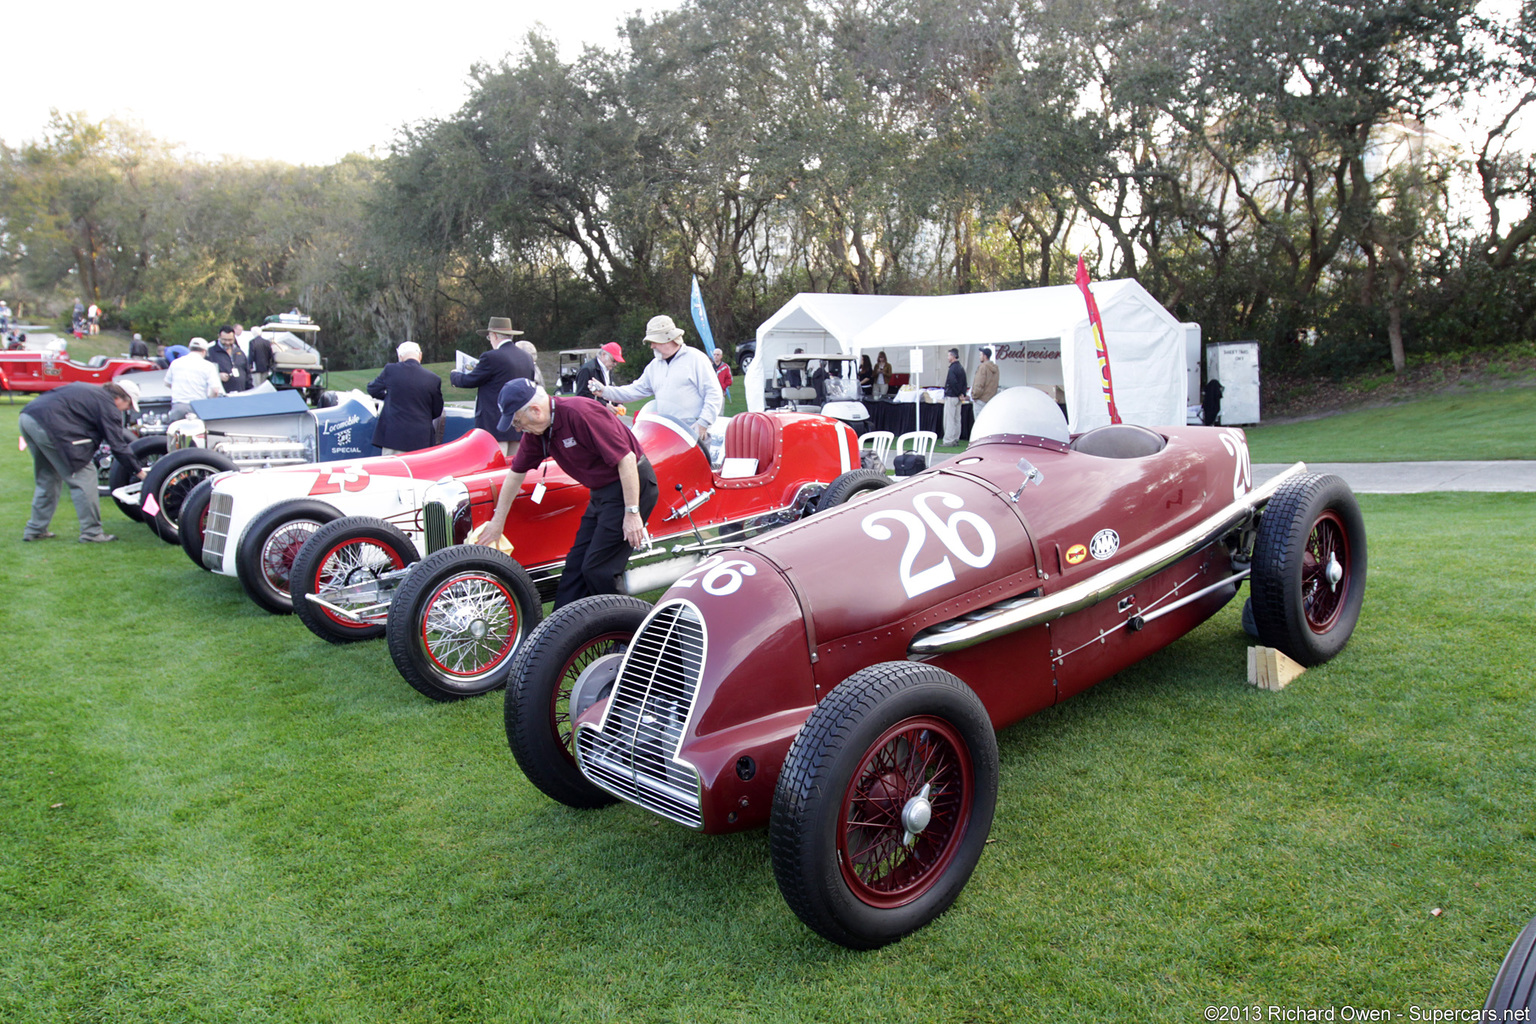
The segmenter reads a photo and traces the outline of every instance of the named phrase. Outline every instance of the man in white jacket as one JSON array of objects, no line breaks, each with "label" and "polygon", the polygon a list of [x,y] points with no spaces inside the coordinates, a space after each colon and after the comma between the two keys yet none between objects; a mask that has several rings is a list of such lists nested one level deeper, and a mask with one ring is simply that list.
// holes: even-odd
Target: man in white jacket
[{"label": "man in white jacket", "polygon": [[593,379],[588,386],[593,395],[612,403],[627,403],[654,395],[656,412],[680,422],[702,440],[720,413],[723,403],[723,394],[710,359],[700,350],[687,347],[682,341],[683,333],[668,315],[659,315],[648,321],[645,339],[652,349],[654,358],[637,381],[627,386],[604,385]]},{"label": "man in white jacket", "polygon": [[191,413],[190,402],[226,394],[217,367],[207,359],[208,342],[200,337],[194,337],[188,343],[189,352],[171,362],[165,374],[164,383],[169,388],[173,404],[170,411],[171,421],[183,418]]}]

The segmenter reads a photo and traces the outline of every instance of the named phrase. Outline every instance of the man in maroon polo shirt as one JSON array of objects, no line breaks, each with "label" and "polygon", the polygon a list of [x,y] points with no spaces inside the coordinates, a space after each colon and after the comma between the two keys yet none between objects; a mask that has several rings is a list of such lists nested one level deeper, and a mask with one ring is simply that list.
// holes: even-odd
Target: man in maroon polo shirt
[{"label": "man in maroon polo shirt", "polygon": [[[585,596],[619,593],[618,579],[633,551],[646,545],[645,522],[660,497],[655,474],[635,435],[604,405],[588,397],[552,397],[524,377],[505,383],[499,397],[501,431],[514,427],[523,432],[500,492],[493,518],[482,534],[483,542],[492,545],[503,532],[511,504],[520,492],[525,476],[549,457],[574,480],[590,489],[590,498],[566,561],[553,603],[556,609]],[[539,501],[543,491],[538,485],[527,500]]]}]

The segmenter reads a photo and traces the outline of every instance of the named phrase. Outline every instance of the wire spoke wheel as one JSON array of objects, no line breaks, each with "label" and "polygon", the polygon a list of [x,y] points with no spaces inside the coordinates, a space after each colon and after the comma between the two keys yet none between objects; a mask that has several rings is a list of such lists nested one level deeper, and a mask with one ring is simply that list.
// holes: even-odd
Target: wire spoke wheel
[{"label": "wire spoke wheel", "polygon": [[1357,624],[1363,606],[1367,567],[1367,544],[1363,517],[1353,494],[1344,481],[1333,475],[1305,474],[1283,483],[1263,510],[1254,544],[1249,604],[1256,634],[1264,645],[1276,648],[1304,666],[1321,665],[1342,651]]},{"label": "wire spoke wheel", "polygon": [[289,596],[293,563],[304,543],[320,527],[319,523],[307,520],[294,520],[282,525],[267,536],[260,549],[259,570],[264,581],[271,589],[285,596]]},{"label": "wire spoke wheel", "polygon": [[553,612],[530,635],[513,660],[508,676],[505,715],[507,743],[524,775],[545,795],[570,807],[594,808],[613,803],[615,798],[582,775],[575,760],[573,731],[577,705],[584,711],[607,693],[618,663],[652,607],[638,598],[622,595],[598,595],[574,601]]},{"label": "wire spoke wheel", "polygon": [[849,888],[865,902],[878,907],[897,907],[922,894],[951,862],[973,798],[973,770],[969,752],[951,724],[934,718],[918,717],[896,724],[871,745],[845,791],[838,847],[839,864]]},{"label": "wire spoke wheel", "polygon": [[[321,594],[378,579],[384,573],[404,568],[405,560],[397,551],[368,539],[350,539],[334,545],[323,556],[316,574],[316,593]],[[339,624],[349,626],[354,624],[322,606],[322,612]],[[336,601],[342,606],[346,606],[346,600],[338,597]]]},{"label": "wire spoke wheel", "polygon": [[510,652],[518,632],[517,610],[510,592],[495,577],[481,573],[467,573],[449,578],[428,600],[421,627],[421,642],[433,664],[449,676],[469,679],[481,676],[497,667]]},{"label": "wire spoke wheel", "polygon": [[575,766],[573,728],[570,702],[572,687],[585,669],[600,658],[614,654],[622,655],[627,652],[632,633],[615,632],[602,635],[586,642],[571,655],[561,671],[550,702],[549,713],[549,725],[570,765]]},{"label": "wire spoke wheel", "polygon": [[787,903],[802,921],[827,939],[855,949],[878,948],[921,928],[951,906],[972,874],[983,852],[995,809],[998,778],[997,746],[988,715],[979,698],[960,679],[932,665],[887,661],[861,670],[839,684],[817,705],[790,747],[775,787],[769,830],[775,878]]},{"label": "wire spoke wheel", "polygon": [[1343,596],[1348,593],[1350,557],[1348,536],[1344,525],[1337,512],[1329,508],[1314,524],[1308,538],[1302,560],[1303,603],[1307,624],[1315,633],[1325,633],[1335,625],[1343,606]]}]

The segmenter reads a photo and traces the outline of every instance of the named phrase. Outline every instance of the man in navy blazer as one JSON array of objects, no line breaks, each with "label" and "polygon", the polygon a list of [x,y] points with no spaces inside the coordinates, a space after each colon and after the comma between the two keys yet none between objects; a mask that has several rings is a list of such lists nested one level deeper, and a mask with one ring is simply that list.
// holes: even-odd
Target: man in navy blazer
[{"label": "man in navy blazer", "polygon": [[386,365],[382,372],[366,386],[368,394],[384,403],[378,416],[372,440],[386,456],[432,447],[435,440],[434,421],[442,414],[444,406],[440,376],[421,365],[422,350],[415,342],[405,342],[397,347],[398,362]]},{"label": "man in navy blazer", "polygon": [[521,434],[515,427],[500,428],[501,415],[499,401],[502,388],[510,381],[519,378],[534,379],[535,367],[533,358],[509,341],[524,332],[512,330],[510,318],[491,317],[486,330],[479,332],[491,343],[491,350],[482,355],[475,370],[450,372],[450,382],[457,388],[478,388],[474,425],[489,432],[499,441],[505,457],[510,458],[519,445]]}]

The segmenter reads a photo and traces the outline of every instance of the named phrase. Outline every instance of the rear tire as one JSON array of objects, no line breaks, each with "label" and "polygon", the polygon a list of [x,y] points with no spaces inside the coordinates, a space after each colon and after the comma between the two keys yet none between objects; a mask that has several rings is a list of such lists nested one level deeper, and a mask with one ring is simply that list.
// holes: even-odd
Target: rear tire
[{"label": "rear tire", "polygon": [[482,545],[461,545],[440,550],[415,565],[394,594],[385,628],[391,657],[400,673],[416,690],[437,701],[449,701],[480,694],[505,686],[515,652],[542,617],[542,606],[528,573],[507,555]]},{"label": "rear tire", "polygon": [[312,499],[293,499],[276,504],[257,516],[246,528],[239,542],[236,560],[237,575],[251,600],[269,613],[282,615],[291,614],[293,606],[289,589],[293,563],[304,542],[322,526],[339,518],[342,514],[331,505]]},{"label": "rear tire", "polygon": [[1253,620],[1263,644],[1280,650],[1305,667],[1320,665],[1340,653],[1354,630],[1362,608],[1366,580],[1367,550],[1364,521],[1353,493],[1344,481],[1333,475],[1308,474],[1283,484],[1265,507],[1254,544],[1251,583]]},{"label": "rear tire", "polygon": [[876,491],[893,485],[895,481],[881,470],[869,468],[862,468],[848,472],[836,477],[820,496],[817,503],[817,512],[823,511],[844,504],[858,496]]},{"label": "rear tire", "polygon": [[599,658],[624,652],[652,607],[645,600],[621,595],[599,595],[576,601],[553,612],[531,634],[514,659],[509,676],[505,702],[505,723],[509,747],[523,772],[537,788],[552,799],[574,808],[594,808],[614,803],[616,798],[587,780],[578,770],[574,756],[573,718],[570,707],[571,689],[583,670]]},{"label": "rear tire", "polygon": [[144,479],[141,491],[141,511],[149,496],[153,496],[158,508],[152,516],[144,511],[144,520],[161,539],[170,544],[179,544],[179,517],[182,505],[198,484],[219,473],[236,469],[235,463],[224,454],[200,448],[189,448],[169,453],[157,461]]},{"label": "rear tire", "polygon": [[290,577],[290,592],[294,613],[317,636],[332,643],[339,644],[382,637],[386,631],[383,624],[356,625],[305,599],[307,595],[320,593],[326,589],[366,583],[377,578],[381,573],[401,570],[421,559],[416,546],[405,533],[389,522],[374,517],[348,516],[336,520],[320,528],[305,542],[295,559]]},{"label": "rear tire", "polygon": [[[168,441],[164,435],[151,435],[136,439],[130,446],[130,451],[143,468],[148,468],[168,453]],[[114,460],[109,473],[109,490],[115,490],[132,482],[132,477],[126,464]],[[140,506],[127,504],[113,497],[114,502],[122,513],[133,521],[142,522],[146,521]]]}]

